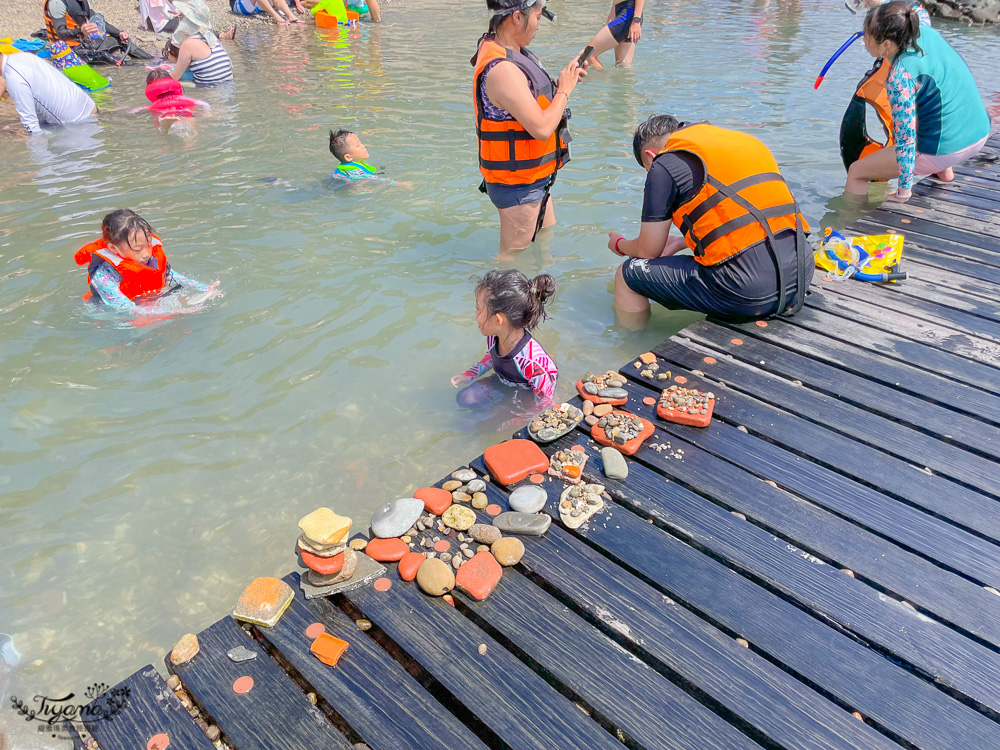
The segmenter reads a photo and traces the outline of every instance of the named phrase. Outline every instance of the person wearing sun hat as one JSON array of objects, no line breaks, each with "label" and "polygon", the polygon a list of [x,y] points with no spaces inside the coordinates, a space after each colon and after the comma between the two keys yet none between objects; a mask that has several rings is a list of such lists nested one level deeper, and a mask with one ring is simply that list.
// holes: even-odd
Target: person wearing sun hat
[{"label": "person wearing sun hat", "polygon": [[474,99],[480,170],[483,177],[482,191],[486,192],[498,210],[500,221],[500,246],[502,251],[523,249],[533,241],[540,228],[554,225],[555,218],[549,195],[557,170],[569,160],[568,98],[585,72],[574,57],[560,73],[557,83],[550,77],[534,54],[527,48],[537,33],[541,16],[554,17],[544,6],[544,0],[487,0],[487,7],[492,13],[488,31],[480,38],[477,53],[470,62],[474,67]]}]

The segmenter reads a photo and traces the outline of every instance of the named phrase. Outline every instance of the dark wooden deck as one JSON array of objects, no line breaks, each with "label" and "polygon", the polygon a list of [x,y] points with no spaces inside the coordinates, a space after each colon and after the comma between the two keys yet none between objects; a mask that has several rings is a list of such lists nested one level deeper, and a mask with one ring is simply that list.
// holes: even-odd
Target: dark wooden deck
[{"label": "dark wooden deck", "polygon": [[[627,481],[605,480],[598,450],[585,432],[572,433],[544,450],[580,445],[590,454],[586,479],[606,485],[615,501],[578,532],[558,525],[559,480],[545,481],[553,525],[543,537],[522,537],[527,553],[483,603],[455,594],[455,605],[425,596],[388,566],[392,588],[383,594],[368,586],[331,599],[304,601],[291,574],[297,598],[275,628],[242,627],[227,617],[200,634],[200,655],[174,670],[184,683],[176,695],[150,665],[128,678],[129,702],[113,721],[91,721],[86,727],[104,750],[141,750],[154,735],[167,733],[171,749],[213,747],[203,728],[216,725],[232,749],[348,748],[361,741],[375,750],[495,748],[717,748],[989,750],[1000,747],[1000,287],[1000,137],[974,163],[959,169],[954,183],[922,182],[908,205],[886,205],[851,227],[857,233],[903,232],[909,281],[887,287],[819,281],[800,316],[745,326],[700,321],[656,348],[660,367],[718,395],[714,421],[707,430],[664,423],[643,401],[665,385],[644,381],[632,361],[625,363],[631,411],[655,422],[656,432],[630,461]],[[351,645],[336,669],[312,657],[304,630],[315,621]],[[240,643],[258,652],[258,659],[235,665],[225,653]],[[509,488],[490,484],[489,499],[506,509]],[[243,696],[233,692],[232,682],[251,675],[255,688]],[[354,623],[363,617],[374,625],[365,632]],[[193,719],[178,698],[197,707]],[[485,475],[481,457],[469,465]]]}]

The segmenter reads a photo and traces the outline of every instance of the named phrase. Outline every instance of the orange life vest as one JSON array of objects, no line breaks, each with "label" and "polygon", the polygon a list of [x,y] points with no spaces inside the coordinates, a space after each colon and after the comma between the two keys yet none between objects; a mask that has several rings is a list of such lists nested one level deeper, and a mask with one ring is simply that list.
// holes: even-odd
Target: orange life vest
[{"label": "orange life vest", "polygon": [[[892,114],[885,86],[891,67],[891,60],[880,58],[861,80],[842,120],[840,132],[840,148],[845,169],[849,169],[852,163],[894,143]],[[883,143],[871,137],[867,128],[867,106],[872,107],[883,129]]]},{"label": "orange life vest", "polygon": [[520,185],[529,184],[550,176],[569,161],[569,135],[566,121],[570,115],[568,108],[555,132],[543,141],[533,138],[517,120],[495,120],[487,117],[480,92],[482,75],[489,64],[497,60],[507,60],[517,65],[529,81],[538,103],[543,110],[549,107],[555,95],[556,85],[542,67],[536,56],[526,48],[517,53],[496,43],[494,36],[486,36],[480,45],[474,63],[474,93],[480,170],[486,182],[493,184]]},{"label": "orange life vest", "polygon": [[[151,237],[152,251],[152,258],[155,262],[155,267],[140,264],[129,259],[120,257],[108,248],[106,242],[102,239],[89,243],[76,252],[74,258],[78,265],[88,267],[88,285],[96,269],[107,262],[123,277],[119,287],[123,295],[133,301],[140,297],[161,292],[165,286],[168,264],[159,238],[154,235]],[[99,296],[92,285],[90,291],[83,296],[86,301]]]},{"label": "orange life vest", "polygon": [[[80,44],[80,39],[76,38],[71,38],[63,39],[58,34],[53,20],[49,12],[49,0],[45,0],[43,6],[43,16],[49,42],[63,41],[71,48]],[[68,11],[65,18],[67,28],[71,31],[76,31],[80,26]]]},{"label": "orange life vest", "polygon": [[697,156],[704,166],[706,179],[696,196],[679,207],[673,215],[673,222],[682,232],[697,261],[706,266],[713,266],[738,255],[751,246],[783,230],[801,228],[807,231],[808,227],[789,189],[781,176],[774,157],[763,143],[752,136],[707,124],[698,124],[679,129],[672,134],[660,153],[683,151]]}]

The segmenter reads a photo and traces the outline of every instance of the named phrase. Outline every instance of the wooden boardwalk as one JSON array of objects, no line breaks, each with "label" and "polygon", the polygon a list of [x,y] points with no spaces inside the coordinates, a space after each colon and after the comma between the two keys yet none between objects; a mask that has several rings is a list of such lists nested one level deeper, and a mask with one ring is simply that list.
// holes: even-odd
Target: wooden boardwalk
[{"label": "wooden boardwalk", "polygon": [[[373,749],[576,748],[948,750],[1000,748],[1000,256],[1000,138],[994,137],[983,156],[958,171],[954,183],[921,182],[908,205],[885,205],[850,228],[854,233],[904,232],[906,282],[886,287],[820,281],[797,318],[760,324],[695,323],[654,350],[662,370],[717,395],[714,420],[707,430],[665,423],[643,399],[657,397],[665,382],[645,380],[632,360],[622,367],[630,397],[625,409],[655,422],[656,432],[630,460],[627,480],[604,479],[598,446],[581,430],[544,447],[547,454],[579,444],[589,456],[584,478],[606,485],[614,501],[577,532],[559,525],[560,480],[543,482],[554,523],[543,537],[521,537],[527,552],[482,603],[455,592],[454,607],[401,580],[389,563],[390,590],[381,593],[369,585],[334,598],[305,601],[292,574],[296,598],[275,628],[241,626],[227,617],[199,634],[201,653],[173,670],[184,684],[176,694],[150,665],[128,678],[129,701],[112,721],[90,720],[86,727],[103,750],[142,750],[153,736],[167,734],[170,748],[300,749],[347,748],[361,742]],[[312,657],[305,628],[316,621],[351,645],[336,668]],[[240,644],[259,653],[255,660],[234,664],[225,653]],[[510,487],[488,484],[488,499],[506,509]],[[253,690],[237,695],[233,681],[252,676]],[[469,466],[486,475],[482,457]]]}]

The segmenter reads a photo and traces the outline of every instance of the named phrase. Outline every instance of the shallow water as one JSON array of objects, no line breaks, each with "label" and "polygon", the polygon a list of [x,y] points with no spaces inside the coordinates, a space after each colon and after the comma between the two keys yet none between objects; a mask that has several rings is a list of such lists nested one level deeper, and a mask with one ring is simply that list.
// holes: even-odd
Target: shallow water
[{"label": "shallow water", "polygon": [[[3,188],[0,198],[0,548],[0,632],[12,633],[23,659],[10,691],[17,694],[80,692],[99,678],[112,683],[161,656],[184,632],[197,631],[227,613],[244,585],[257,575],[282,575],[291,569],[297,518],[322,504],[353,516],[361,529],[375,506],[432,481],[513,431],[500,417],[458,411],[448,379],[481,357],[484,341],[474,326],[471,276],[496,266],[496,212],[477,188],[469,61],[486,20],[478,2],[408,0],[387,5],[381,26],[365,25],[357,39],[304,27],[247,32],[230,47],[238,77],[234,89],[197,90],[213,109],[184,131],[165,133],[130,108],[143,104],[144,68],[115,70],[113,88],[99,96],[101,125],[31,140],[5,131],[0,139]],[[840,59],[817,94],[811,84],[824,61],[861,23],[834,2],[664,3],[648,9],[634,69],[594,71],[572,96],[573,159],[555,189],[559,226],[514,263],[526,273],[551,272],[561,287],[538,337],[561,366],[560,396],[570,396],[574,377],[589,369],[614,367],[678,330],[696,317],[657,309],[646,332],[630,334],[615,325],[609,290],[615,259],[605,248],[607,230],[637,231],[643,176],[630,156],[630,133],[637,121],[657,111],[749,129],[773,148],[809,219],[816,225],[844,184],[836,140],[842,110],[870,60],[859,43]],[[136,327],[83,304],[84,273],[72,263],[72,252],[97,235],[103,214],[128,205],[157,227],[176,270],[205,282],[220,278],[225,295],[198,314]],[[544,24],[533,47],[553,72],[585,44],[607,13],[597,0],[553,0],[559,23]],[[332,125],[359,130],[376,163],[406,185],[333,188],[325,134]],[[998,105],[997,31],[935,22],[970,62],[987,104]],[[1,107],[0,126],[14,121],[11,107]],[[5,705],[0,722],[14,723]]]}]

